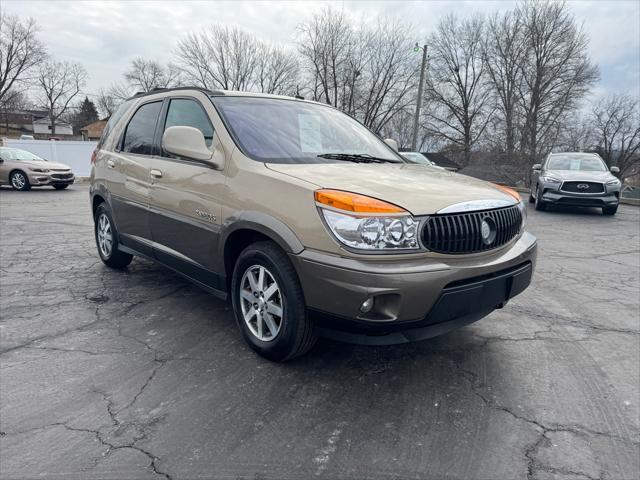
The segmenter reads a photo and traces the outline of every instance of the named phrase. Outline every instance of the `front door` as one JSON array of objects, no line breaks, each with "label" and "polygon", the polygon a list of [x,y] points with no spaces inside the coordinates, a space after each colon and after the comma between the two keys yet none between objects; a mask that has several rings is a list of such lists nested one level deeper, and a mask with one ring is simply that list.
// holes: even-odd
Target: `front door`
[{"label": "front door", "polygon": [[[217,256],[221,222],[221,209],[225,186],[225,171],[219,171],[204,163],[174,156],[162,150],[159,155],[153,157],[151,167],[151,183],[150,221],[155,255],[157,259],[209,287],[218,290],[224,290],[224,279]],[[209,147],[218,155],[224,155],[223,148],[216,134],[211,117],[215,112],[207,112],[204,105],[214,109],[203,93],[202,98],[193,96],[169,98],[165,106],[161,132],[172,126],[189,126],[201,130]]]},{"label": "front door", "polygon": [[120,143],[114,152],[110,152],[107,160],[108,168],[113,170],[117,182],[111,182],[111,204],[115,221],[120,237],[121,243],[147,255],[152,255],[152,243],[148,209],[150,200],[150,174],[151,160],[157,149],[155,136],[163,104],[162,99],[145,103],[139,106],[127,125]]}]

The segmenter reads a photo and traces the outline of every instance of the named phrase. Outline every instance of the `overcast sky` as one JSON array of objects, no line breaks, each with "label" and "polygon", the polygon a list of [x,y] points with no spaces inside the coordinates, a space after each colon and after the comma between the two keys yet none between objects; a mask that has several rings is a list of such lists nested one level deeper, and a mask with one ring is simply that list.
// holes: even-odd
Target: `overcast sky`
[{"label": "overcast sky", "polygon": [[[443,15],[453,11],[462,16],[476,11],[486,13],[513,7],[514,1],[439,1],[417,2],[385,1],[372,2],[358,1],[329,2],[301,1],[273,2],[129,1],[113,2],[0,0],[0,7],[4,12],[33,17],[41,27],[41,37],[55,58],[83,63],[90,76],[86,91],[93,93],[120,79],[130,60],[138,56],[155,59],[165,63],[172,60],[172,52],[178,39],[187,33],[214,23],[235,25],[271,41],[294,44],[297,25],[328,4],[344,9],[356,19],[368,19],[380,14],[397,16],[414,24],[419,42],[426,38]],[[598,1],[570,1],[569,6],[590,37],[590,51],[592,58],[600,66],[601,80],[594,93],[624,92],[640,96],[640,2],[636,0],[602,0]]]}]

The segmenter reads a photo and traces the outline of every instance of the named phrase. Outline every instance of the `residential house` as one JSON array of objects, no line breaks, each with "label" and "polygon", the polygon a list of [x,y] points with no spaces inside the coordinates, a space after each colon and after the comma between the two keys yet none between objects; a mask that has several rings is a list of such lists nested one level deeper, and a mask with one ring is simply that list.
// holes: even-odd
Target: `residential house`
[{"label": "residential house", "polygon": [[106,119],[96,121],[81,128],[80,133],[84,141],[96,141],[100,139],[103,131],[109,119],[105,118]]},{"label": "residential house", "polygon": [[71,124],[60,121],[56,122],[55,127],[55,134],[53,133],[53,129],[49,117],[44,117],[33,121],[33,133],[41,137],[46,137],[53,136],[57,137],[64,136],[73,136],[73,129]]}]

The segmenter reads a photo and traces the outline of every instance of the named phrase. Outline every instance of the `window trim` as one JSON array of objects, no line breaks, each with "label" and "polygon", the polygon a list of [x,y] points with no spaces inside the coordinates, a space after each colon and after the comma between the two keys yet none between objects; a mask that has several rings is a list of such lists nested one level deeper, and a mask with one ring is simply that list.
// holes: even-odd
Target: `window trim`
[{"label": "window trim", "polygon": [[[139,104],[129,118],[125,127],[122,132],[115,148],[115,152],[130,155],[138,155],[146,157],[151,157],[157,155],[157,133],[158,121],[161,117],[164,107],[165,99],[161,98],[159,99],[155,99]],[[139,110],[143,107],[153,103],[161,103],[160,110],[156,118],[156,123],[153,131],[154,133],[151,146],[153,150],[151,154],[147,154],[128,152],[124,151],[123,149],[125,137],[131,122]]]},{"label": "window trim", "polygon": [[166,128],[166,123],[168,116],[170,105],[172,100],[187,100],[195,102],[199,106],[208,122],[213,132],[212,142],[210,146],[206,146],[213,151],[216,132],[215,126],[214,126],[208,113],[198,98],[184,95],[177,96],[171,96],[165,97],[165,104],[161,112],[160,117],[162,121],[158,123],[157,127],[158,141],[158,152],[156,156],[167,160],[182,161],[190,163],[207,163],[187,158],[177,158],[165,153],[162,147],[162,137]]}]

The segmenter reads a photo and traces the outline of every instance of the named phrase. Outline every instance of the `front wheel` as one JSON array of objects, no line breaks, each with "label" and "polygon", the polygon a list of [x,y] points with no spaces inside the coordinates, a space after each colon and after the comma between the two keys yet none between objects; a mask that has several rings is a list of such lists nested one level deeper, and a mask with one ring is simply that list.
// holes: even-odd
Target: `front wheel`
[{"label": "front wheel", "polygon": [[254,351],[271,361],[284,361],[306,353],[314,344],[317,338],[315,326],[307,314],[302,290],[295,270],[284,252],[272,242],[264,241],[250,245],[240,254],[233,271],[231,290],[235,318],[245,340]]},{"label": "front wheel", "polygon": [[547,208],[547,204],[541,199],[542,195],[542,194],[539,188],[537,187],[536,195],[535,200],[535,210],[540,211],[545,211]]},{"label": "front wheel", "polygon": [[99,255],[104,264],[112,268],[119,269],[123,269],[131,263],[133,256],[127,253],[118,250],[118,236],[111,215],[103,202],[97,207],[95,215],[94,222],[95,237]]},{"label": "front wheel", "polygon": [[10,177],[10,181],[11,185],[15,190],[24,191],[29,190],[31,187],[30,183],[26,174],[21,171],[14,171]]},{"label": "front wheel", "polygon": [[614,205],[616,206],[607,207],[603,207],[602,210],[603,214],[608,216],[612,216],[616,214],[618,207],[618,205]]}]

